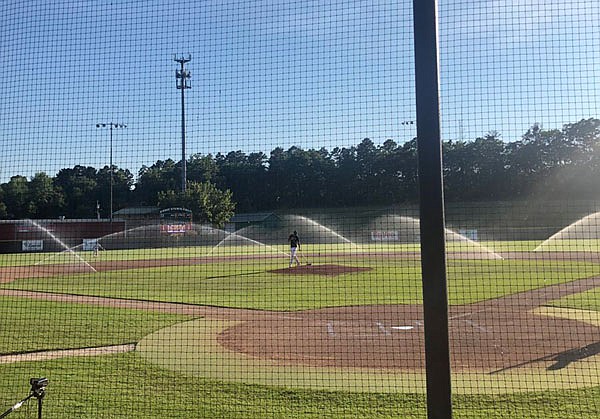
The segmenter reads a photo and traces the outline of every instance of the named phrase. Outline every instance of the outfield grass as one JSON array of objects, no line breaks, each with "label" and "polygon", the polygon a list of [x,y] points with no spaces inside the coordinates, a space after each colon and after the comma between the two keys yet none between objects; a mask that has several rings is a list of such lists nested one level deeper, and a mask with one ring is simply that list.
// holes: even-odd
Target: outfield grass
[{"label": "outfield grass", "polygon": [[[0,266],[26,266],[40,264],[71,263],[81,261],[92,263],[96,261],[131,260],[180,258],[189,258],[213,256],[271,255],[284,257],[289,254],[289,247],[284,244],[239,245],[172,247],[114,250],[101,251],[97,257],[90,251],[82,251],[78,246],[71,252],[0,254]],[[535,241],[485,241],[475,242],[464,240],[450,240],[446,242],[447,252],[469,252],[482,254],[486,252],[527,252],[536,250],[542,252],[600,252],[600,240],[594,239],[560,239],[545,243],[539,240]],[[419,243],[394,243],[386,242],[372,243],[327,243],[323,244],[309,243],[304,244],[303,251],[310,254],[356,253],[417,252],[421,249]]]},{"label": "outfield grass", "polygon": [[[596,239],[566,238],[556,238],[554,239],[545,241],[535,248],[538,251],[568,252],[570,251],[591,252],[600,252],[600,240]],[[584,234],[582,231],[580,234]]]},{"label": "outfield grass", "polygon": [[[4,254],[0,255],[0,266],[26,266],[56,264],[67,263],[92,263],[100,261],[126,261],[154,259],[183,258],[190,258],[204,256],[210,251],[210,248],[202,247],[174,247],[172,248],[156,248],[115,250],[101,251],[96,255],[91,251],[82,251],[76,248],[71,252],[48,252],[32,253]],[[254,252],[259,251],[252,247]],[[250,254],[250,246],[247,250]]]},{"label": "outfield grass", "polygon": [[[407,304],[420,303],[422,299],[421,265],[419,261],[408,259],[395,260],[376,257],[357,257],[337,261],[344,264],[374,268],[370,271],[346,274],[333,277],[316,275],[285,275],[268,272],[287,265],[287,260],[277,261],[267,259],[231,261],[227,263],[211,263],[188,266],[170,266],[122,271],[111,271],[36,279],[21,279],[2,286],[6,288],[100,296],[272,310],[295,310],[338,306],[376,304]],[[466,304],[563,282],[600,274],[600,264],[566,261],[515,260],[448,260],[449,300],[452,305]],[[315,258],[312,263],[332,262],[324,258]]]}]

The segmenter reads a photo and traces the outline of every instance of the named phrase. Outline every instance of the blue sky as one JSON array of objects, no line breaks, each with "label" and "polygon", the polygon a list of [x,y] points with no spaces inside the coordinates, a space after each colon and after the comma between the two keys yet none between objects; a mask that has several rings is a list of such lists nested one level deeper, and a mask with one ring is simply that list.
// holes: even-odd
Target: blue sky
[{"label": "blue sky", "polygon": [[[183,11],[177,1],[88,0],[56,1],[8,1],[0,4],[0,51],[3,67],[0,77],[1,142],[0,183],[17,174],[29,176],[40,170],[54,176],[59,169],[80,164],[100,168],[109,162],[109,132],[95,128],[97,122],[123,122],[128,128],[114,132],[113,162],[136,173],[142,165],[150,165],[159,159],[180,159],[180,92],[176,90],[174,54],[191,54],[192,89],[186,91],[187,154],[227,152],[233,150],[270,152],[275,147],[331,148],[355,145],[367,136],[378,144],[389,138],[401,143],[415,136],[415,126],[400,124],[405,120],[414,120],[414,76],[411,2],[394,0],[264,1],[236,1],[230,0],[187,2]],[[535,122],[549,129],[586,118],[599,117],[600,53],[600,13],[594,0],[523,0],[519,1],[439,0],[442,125],[444,139],[472,139],[496,129],[505,141],[515,141]]]}]

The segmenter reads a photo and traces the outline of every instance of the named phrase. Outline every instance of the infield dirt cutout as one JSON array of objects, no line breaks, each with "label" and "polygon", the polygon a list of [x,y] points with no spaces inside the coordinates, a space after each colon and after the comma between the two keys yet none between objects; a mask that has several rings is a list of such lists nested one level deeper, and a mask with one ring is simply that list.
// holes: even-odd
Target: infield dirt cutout
[{"label": "infield dirt cutout", "polygon": [[[256,313],[249,318],[230,319],[208,316],[158,331],[146,337],[138,344],[137,349],[142,357],[165,368],[189,375],[245,383],[331,390],[389,392],[425,392],[423,332],[419,306],[371,306],[341,308],[290,313]],[[450,327],[452,347],[453,390],[458,393],[500,393],[594,386],[600,384],[598,345],[588,342],[598,337],[599,313],[569,313],[587,321],[561,317],[565,314],[549,309],[540,314],[532,310],[496,322],[498,312],[468,312],[454,309]],[[555,333],[567,334],[569,330],[575,335],[588,337],[577,349],[573,349],[574,341],[560,341]]]},{"label": "infield dirt cutout", "polygon": [[[301,388],[388,392],[424,392],[425,388],[422,306],[418,305],[386,305],[341,307],[291,312],[279,312],[225,308],[20,291],[1,290],[0,295],[7,295],[175,313],[188,314],[200,317],[150,334],[137,344],[136,351],[144,358],[162,367],[185,374],[219,380]],[[450,307],[451,360],[453,373],[453,390],[458,393],[497,393],[585,387],[600,385],[600,313],[545,307],[549,301],[600,286],[600,277],[592,277],[473,304]]]},{"label": "infield dirt cutout", "polygon": [[[423,308],[419,305],[381,305],[331,308],[290,312],[250,311],[229,316],[224,312],[174,326],[149,335],[139,343],[137,349],[143,357],[166,368],[191,375],[223,380],[257,384],[352,391],[405,392],[425,392]],[[600,313],[544,307],[548,301],[600,286],[600,276],[564,283],[480,303],[450,307],[451,360],[453,373],[453,390],[458,393],[500,393],[585,387],[600,385]]]}]

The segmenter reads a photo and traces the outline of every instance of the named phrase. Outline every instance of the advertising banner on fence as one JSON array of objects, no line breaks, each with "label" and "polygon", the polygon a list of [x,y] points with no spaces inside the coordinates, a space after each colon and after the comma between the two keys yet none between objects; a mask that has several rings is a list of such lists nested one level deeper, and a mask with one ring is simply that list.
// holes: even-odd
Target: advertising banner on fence
[{"label": "advertising banner on fence", "polygon": [[190,224],[185,223],[187,224],[161,224],[160,229],[162,234],[183,234],[192,229]]},{"label": "advertising banner on fence", "polygon": [[98,239],[83,239],[82,244],[82,250],[85,251],[93,251],[98,250]]},{"label": "advertising banner on fence", "polygon": [[27,252],[39,251],[43,251],[43,240],[23,240],[22,243],[22,251]]},{"label": "advertising banner on fence", "polygon": [[476,229],[459,229],[459,234],[471,240],[476,241],[478,240],[478,230]]},{"label": "advertising banner on fence", "polygon": [[399,234],[397,230],[384,231],[380,230],[375,230],[377,231],[371,231],[371,240],[373,241],[377,241],[381,242],[386,241],[398,241],[399,239]]}]

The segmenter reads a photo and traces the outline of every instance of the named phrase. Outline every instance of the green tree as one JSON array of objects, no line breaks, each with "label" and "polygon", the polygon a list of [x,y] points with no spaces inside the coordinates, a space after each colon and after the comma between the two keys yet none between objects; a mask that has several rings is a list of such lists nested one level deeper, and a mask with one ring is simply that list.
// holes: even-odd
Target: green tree
[{"label": "green tree", "polygon": [[335,187],[334,170],[334,164],[328,151],[324,148],[317,150],[312,149],[306,150],[294,146],[285,151],[279,147],[272,151],[268,163],[268,175],[267,188],[273,195],[273,206],[281,208],[292,208],[325,205],[333,202],[332,193]]},{"label": "green tree", "polygon": [[356,147],[344,148],[335,147],[331,153],[331,158],[335,167],[334,174],[330,183],[331,191],[331,200],[335,206],[351,205],[356,205],[360,197],[354,192],[358,187],[356,174],[358,170],[358,166],[356,158]]},{"label": "green tree", "polygon": [[597,199],[600,194],[600,186],[597,181],[600,175],[600,120],[591,118],[582,120],[576,123],[564,125],[561,131],[553,130],[542,133],[547,140],[543,146],[546,150],[547,174],[537,181],[535,186],[532,190],[532,194],[540,198],[545,198],[559,196],[570,199]]},{"label": "green tree", "polygon": [[[388,138],[381,146],[377,148],[377,155],[375,164],[377,180],[377,192],[373,198],[376,202],[383,204],[390,204],[417,198],[412,183],[416,177],[416,173],[412,173],[413,167],[416,172],[416,163],[417,157],[410,152],[410,148],[401,147],[394,141]],[[414,158],[414,162],[410,161]]]},{"label": "green tree", "polygon": [[356,167],[357,171],[355,174],[355,188],[354,192],[363,198],[365,203],[375,203],[377,199],[378,170],[376,166],[378,158],[378,151],[371,139],[365,137],[361,143],[356,146]]},{"label": "green tree", "polygon": [[562,132],[566,143],[570,145],[570,150],[577,149],[577,158],[589,159],[591,154],[597,157],[598,148],[600,144],[600,120],[593,118],[583,119],[578,122],[570,124],[565,124],[562,129]]},{"label": "green tree", "polygon": [[506,172],[507,168],[505,146],[501,139],[499,133],[493,131],[473,141],[448,141],[443,143],[443,154],[445,190],[446,198],[450,201],[499,199],[506,196],[508,188]]},{"label": "green tree", "polygon": [[171,158],[164,161],[159,160],[150,167],[144,166],[139,170],[137,183],[135,185],[134,198],[138,205],[155,205],[158,201],[158,194],[164,191],[181,189],[181,183],[180,170],[176,163]]},{"label": "green tree", "polygon": [[31,211],[29,199],[30,195],[29,190],[29,186],[26,176],[17,175],[11,177],[8,183],[3,185],[4,197],[4,201],[6,205],[7,214],[8,218],[14,219],[25,218],[30,218],[32,214]]},{"label": "green tree", "polygon": [[214,158],[210,154],[205,156],[198,154],[194,154],[189,157],[186,166],[186,175],[188,181],[199,182],[211,182],[215,183],[219,174],[219,168]]},{"label": "green tree", "polygon": [[[113,166],[112,171],[113,212],[125,207],[132,201],[133,188],[134,184],[133,174],[127,169],[123,169]],[[103,210],[102,212],[107,214],[110,210],[111,175],[111,167],[105,166],[97,172],[97,198]]]},{"label": "green tree", "polygon": [[473,162],[471,167],[476,178],[474,185],[475,190],[471,199],[505,199],[509,197],[510,185],[511,180],[507,175],[508,165],[507,161],[506,144],[501,140],[499,132],[492,131],[481,137],[476,139],[469,147]]},{"label": "green tree", "polygon": [[238,208],[243,211],[253,211],[264,208],[268,208],[268,201],[271,196],[265,186],[267,169],[266,168],[266,156],[263,152],[253,153],[247,155],[240,150],[231,152],[226,155],[217,154],[216,161],[219,169],[220,177],[219,186],[231,190],[235,202]]},{"label": "green tree", "polygon": [[172,190],[158,192],[158,203],[160,208],[179,207],[184,207],[191,210],[195,221],[201,223],[209,223],[221,227],[234,215],[235,205],[232,199],[232,193],[228,190],[220,190],[212,182],[188,182],[185,192]]},{"label": "green tree", "polygon": [[6,219],[8,216],[8,211],[6,205],[4,201],[4,185],[0,185],[0,219]]},{"label": "green tree", "polygon": [[96,209],[95,209],[98,198],[97,170],[95,168],[78,165],[71,169],[61,169],[55,177],[55,184],[61,191],[64,195],[65,199],[64,211],[64,215],[70,218],[90,218],[95,217]]},{"label": "green tree", "polygon": [[62,191],[55,186],[54,179],[43,172],[40,172],[35,174],[29,183],[30,204],[30,208],[33,218],[54,218],[59,214],[65,203],[65,197]]},{"label": "green tree", "polygon": [[403,144],[403,145],[399,151],[399,160],[398,164],[400,168],[401,172],[400,178],[402,183],[402,195],[399,199],[400,203],[402,200],[411,201],[416,201],[418,194],[418,162],[417,139],[415,138]]},{"label": "green tree", "polygon": [[270,206],[275,209],[289,207],[290,196],[286,186],[288,177],[293,175],[286,167],[286,155],[284,149],[281,147],[277,147],[271,151],[268,161],[267,183],[266,185],[271,195]]}]

